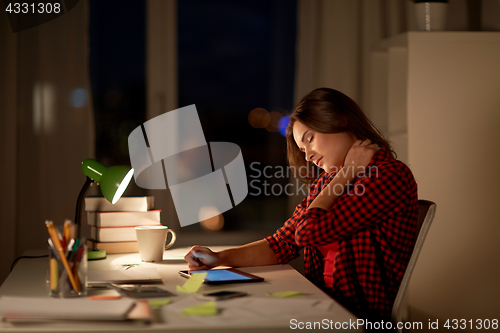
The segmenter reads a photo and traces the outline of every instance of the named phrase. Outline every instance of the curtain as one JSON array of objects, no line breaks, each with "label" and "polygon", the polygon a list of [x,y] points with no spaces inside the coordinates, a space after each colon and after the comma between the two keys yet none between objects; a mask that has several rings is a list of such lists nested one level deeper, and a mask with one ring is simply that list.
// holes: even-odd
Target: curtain
[{"label": "curtain", "polygon": [[88,3],[82,0],[77,6],[65,14],[51,21],[36,27],[15,33],[11,30],[5,15],[1,18],[0,60],[0,132],[0,173],[3,177],[0,193],[1,249],[0,282],[4,279],[14,258],[22,254],[27,250],[47,248],[47,233],[44,220],[53,220],[56,225],[61,225],[66,218],[73,220],[77,197],[85,178],[80,168],[83,160],[94,155],[94,127],[88,69]]},{"label": "curtain", "polygon": [[17,79],[16,75],[17,63],[17,36],[12,33],[8,21],[5,15],[0,20],[0,174],[2,178],[0,189],[0,224],[1,228],[0,237],[0,250],[2,254],[0,257],[0,283],[4,280],[8,273],[10,264],[14,260],[15,254],[15,244],[14,240],[16,233],[16,204],[17,190],[16,186],[17,172],[16,163],[17,153],[17,99],[11,97],[17,95]]},{"label": "curtain", "polygon": [[[340,90],[355,100],[369,114],[366,104],[368,100],[366,87],[369,71],[369,52],[376,43],[386,38],[408,31],[416,30],[413,4],[412,0],[300,0],[298,8],[298,25],[297,58],[295,89],[295,101],[297,102],[306,94],[317,87],[328,87]],[[495,30],[500,30],[500,0],[449,0],[445,31]]]},{"label": "curtain", "polygon": [[[146,121],[167,112],[178,108],[177,71],[177,0],[147,0],[146,4],[147,8],[147,99]],[[169,190],[148,190],[149,194],[155,196],[155,209],[162,209],[162,223],[178,231],[178,220],[172,197]]]}]

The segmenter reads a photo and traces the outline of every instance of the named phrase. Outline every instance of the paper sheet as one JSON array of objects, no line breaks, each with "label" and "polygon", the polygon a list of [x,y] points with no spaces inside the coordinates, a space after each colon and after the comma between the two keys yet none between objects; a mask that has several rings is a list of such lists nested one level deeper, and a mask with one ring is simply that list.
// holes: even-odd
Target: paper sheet
[{"label": "paper sheet", "polygon": [[[202,317],[191,317],[195,320],[201,321],[207,325],[226,325],[246,323],[251,323],[267,321],[273,321],[279,318],[297,318],[301,316],[314,316],[323,314],[327,315],[329,308],[334,302],[330,300],[323,300],[300,298],[286,298],[286,299],[267,297],[242,297],[233,299],[217,301],[216,304],[218,311],[217,315]],[[201,304],[207,301],[198,300],[193,295],[165,306],[161,310],[162,312],[172,312],[182,314],[183,309]]]}]

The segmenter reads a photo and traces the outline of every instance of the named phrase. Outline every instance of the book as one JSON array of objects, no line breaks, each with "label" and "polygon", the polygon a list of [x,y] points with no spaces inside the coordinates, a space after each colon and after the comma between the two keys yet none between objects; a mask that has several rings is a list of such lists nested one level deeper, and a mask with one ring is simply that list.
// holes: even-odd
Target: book
[{"label": "book", "polygon": [[88,271],[87,280],[88,287],[105,286],[111,283],[118,284],[148,284],[163,283],[161,278],[155,268],[133,267],[135,268],[120,270],[104,270]]},{"label": "book", "polygon": [[118,211],[146,211],[154,209],[154,196],[138,196],[136,197],[123,197],[114,204],[111,204],[106,198],[102,197],[85,197],[85,211],[99,211],[103,212],[105,211],[109,212]]},{"label": "book", "polygon": [[124,253],[138,253],[138,241],[112,242],[100,242],[92,240],[87,240],[87,247],[90,249],[106,250],[107,254]]},{"label": "book", "polygon": [[[137,241],[137,239],[135,227],[98,227],[90,226],[90,238],[98,242],[124,242]],[[162,224],[157,222],[156,224],[149,224],[155,226],[159,226]]]},{"label": "book", "polygon": [[87,222],[89,226],[104,227],[117,227],[134,226],[157,225],[160,221],[160,210],[150,210],[148,211],[130,211],[110,212],[88,211],[87,214]]}]

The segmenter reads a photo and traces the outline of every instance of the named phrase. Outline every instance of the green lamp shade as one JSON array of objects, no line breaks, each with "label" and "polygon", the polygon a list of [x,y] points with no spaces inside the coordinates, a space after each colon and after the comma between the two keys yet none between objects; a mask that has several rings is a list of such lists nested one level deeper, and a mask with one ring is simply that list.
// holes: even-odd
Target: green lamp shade
[{"label": "green lamp shade", "polygon": [[96,182],[99,183],[102,193],[107,200],[113,204],[115,204],[120,198],[130,182],[134,171],[132,168],[125,166],[120,166],[106,167],[100,163],[93,159],[86,159],[82,164],[82,170],[84,174]]}]

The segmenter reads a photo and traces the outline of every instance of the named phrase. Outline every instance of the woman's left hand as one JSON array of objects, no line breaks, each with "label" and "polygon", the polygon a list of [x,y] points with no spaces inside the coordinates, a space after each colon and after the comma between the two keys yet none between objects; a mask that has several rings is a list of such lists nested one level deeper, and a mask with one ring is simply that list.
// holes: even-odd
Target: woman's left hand
[{"label": "woman's left hand", "polygon": [[368,165],[371,161],[374,156],[381,148],[376,144],[370,142],[372,141],[368,140],[357,140],[349,150],[346,156],[344,163],[344,167],[354,167],[356,171],[363,171]]},{"label": "woman's left hand", "polygon": [[376,144],[372,144],[370,140],[357,140],[350,148],[346,156],[342,170],[336,174],[334,178],[320,193],[309,206],[308,209],[317,207],[326,210],[330,209],[337,199],[343,192],[335,189],[339,186],[343,188],[354,180],[359,172],[363,172],[371,161],[373,157],[381,148]]}]

